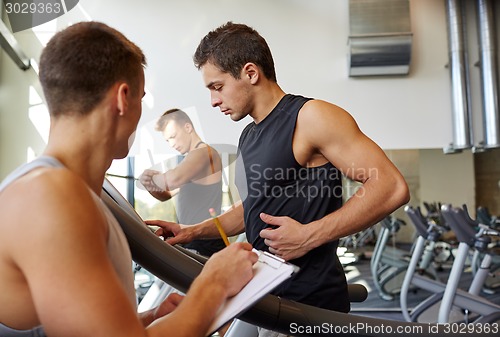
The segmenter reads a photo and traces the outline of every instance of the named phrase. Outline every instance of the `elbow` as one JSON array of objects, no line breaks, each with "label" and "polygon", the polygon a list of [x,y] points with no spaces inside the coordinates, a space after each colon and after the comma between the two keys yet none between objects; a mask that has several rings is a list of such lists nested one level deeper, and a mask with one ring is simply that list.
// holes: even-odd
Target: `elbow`
[{"label": "elbow", "polygon": [[157,200],[161,201],[162,202],[168,201],[170,198],[170,197],[164,194],[160,195],[155,196]]},{"label": "elbow", "polygon": [[397,205],[396,209],[406,204],[410,201],[410,194],[408,186],[405,180],[401,175],[397,181],[396,179],[394,190],[394,197],[397,204]]}]

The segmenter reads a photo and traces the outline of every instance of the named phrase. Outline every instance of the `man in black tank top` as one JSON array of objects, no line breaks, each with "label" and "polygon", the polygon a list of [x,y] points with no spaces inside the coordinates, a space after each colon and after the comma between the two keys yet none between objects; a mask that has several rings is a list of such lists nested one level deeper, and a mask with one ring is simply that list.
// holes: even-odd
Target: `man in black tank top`
[{"label": "man in black tank top", "polygon": [[[190,225],[198,223],[207,217],[208,212],[212,207],[219,215],[221,211],[222,197],[221,160],[217,151],[203,142],[197,133],[189,116],[182,110],[173,108],[167,111],[159,118],[156,124],[156,130],[160,131],[170,146],[186,157],[173,169],[163,173],[151,169],[144,171],[139,180],[152,196],[161,201],[166,201],[177,195],[176,212],[179,223]],[[196,240],[182,245],[186,248],[191,249],[202,255],[209,256],[225,247],[223,240],[219,239]]]},{"label": "man in black tank top", "polygon": [[[227,233],[233,235],[246,231],[248,241],[256,248],[268,251],[301,267],[300,272],[273,292],[282,297],[325,308],[346,312],[350,309],[345,277],[336,253],[338,239],[360,231],[376,223],[409,200],[408,188],[401,174],[376,144],[360,131],[352,116],[341,108],[328,102],[286,94],[277,83],[273,59],[266,41],[253,29],[245,25],[229,22],[205,35],[194,54],[194,65],[201,70],[204,83],[211,93],[211,104],[236,122],[249,115],[254,120],[244,129],[239,142],[239,164],[237,170],[236,181],[242,201],[219,218]],[[168,223],[153,222],[164,227],[162,231],[176,234],[169,243],[185,242],[195,238],[217,236],[217,230],[212,220],[208,219],[196,226],[186,227]],[[345,204],[341,204],[342,196],[341,175],[362,183],[362,187]],[[261,331],[260,336],[276,336],[270,331]]]}]

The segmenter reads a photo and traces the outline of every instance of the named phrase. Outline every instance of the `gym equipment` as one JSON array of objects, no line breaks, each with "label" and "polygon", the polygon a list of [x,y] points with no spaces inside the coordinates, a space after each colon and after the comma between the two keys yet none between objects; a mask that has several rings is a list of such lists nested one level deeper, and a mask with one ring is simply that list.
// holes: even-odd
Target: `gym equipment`
[{"label": "gym equipment", "polygon": [[[456,247],[451,245],[450,243],[443,240],[439,240],[441,241],[433,242],[432,244],[434,251],[433,261],[436,269],[440,270],[444,269],[445,266],[450,268],[454,258],[454,251],[456,251]],[[441,204],[436,202],[432,203],[423,202],[424,207],[427,213],[424,217],[427,223],[431,222],[435,224],[440,230],[443,234],[451,230],[446,224],[441,214]]]},{"label": "gym equipment", "polygon": [[388,245],[390,238],[394,236],[405,222],[390,216],[383,219],[380,223],[381,224],[380,231],[370,261],[370,269],[374,284],[381,298],[388,301],[393,300],[395,295],[399,294],[404,275],[407,270],[411,252],[407,251]]},{"label": "gym equipment", "polygon": [[[482,291],[487,294],[495,294],[500,287],[500,256],[495,254],[491,256],[492,261],[489,270],[488,276],[483,285]],[[484,253],[480,252],[479,250],[475,250],[473,254],[471,265],[471,269],[474,277],[481,266],[481,262],[485,257]],[[499,245],[499,240],[497,242],[489,245],[489,250],[498,250],[500,246]]]},{"label": "gym equipment", "polygon": [[476,218],[479,222],[484,224],[492,228],[493,229],[498,229],[496,228],[500,226],[500,220],[498,217],[491,215],[487,207],[478,207],[476,211]]},{"label": "gym equipment", "polygon": [[[432,328],[432,335],[436,337],[450,336],[450,327],[442,325],[430,326],[426,324],[410,323],[358,316],[323,309],[299,303],[271,295],[267,295],[238,317],[242,321],[268,329],[296,336],[377,336],[388,334],[395,336],[407,337],[409,333],[423,333],[428,334]],[[158,277],[181,291],[186,291],[193,280],[200,272],[203,266],[200,262],[158,239],[144,224],[133,208],[106,179],[101,196],[104,202],[118,220],[128,240],[133,258],[139,264]],[[496,335],[499,331],[491,329],[485,335]],[[349,292],[351,299],[354,295]],[[365,287],[359,286],[358,290]]]},{"label": "gym equipment", "polygon": [[343,238],[339,239],[339,247],[352,248],[355,250],[361,247],[363,247],[369,244],[372,244],[376,242],[377,235],[376,235],[374,226],[371,227],[356,233],[347,236]]},{"label": "gym equipment", "polygon": [[[448,322],[451,309],[454,302],[454,297],[458,287],[458,283],[463,270],[461,265],[465,264],[465,259],[471,247],[485,254],[480,267],[475,276],[469,288],[469,294],[478,297],[481,289],[488,275],[491,264],[491,256],[488,251],[488,245],[492,239],[486,235],[490,234],[486,228],[481,228],[478,223],[471,218],[467,212],[466,205],[462,208],[454,208],[449,205],[443,205],[441,210],[445,220],[454,231],[459,241],[458,256],[464,260],[453,265],[448,282],[446,286],[439,312],[438,323],[444,323]],[[485,300],[482,307],[478,306],[464,307],[467,311],[481,315],[479,319],[482,322],[494,322],[500,319],[500,306],[496,305]],[[475,227],[480,227],[479,233],[475,233]],[[462,250],[464,253],[460,254]]]},{"label": "gym equipment", "polygon": [[[500,318],[500,306],[490,302],[478,295],[481,286],[488,271],[488,260],[484,259],[483,269],[480,274],[475,277],[468,292],[458,289],[458,285],[468,253],[470,247],[474,245],[480,249],[485,247],[486,240],[481,232],[477,238],[474,229],[470,226],[472,219],[466,219],[464,210],[454,209],[448,205],[444,205],[441,212],[446,222],[455,232],[460,243],[448,280],[447,284],[432,280],[415,273],[416,268],[424,252],[426,241],[433,242],[437,241],[443,230],[432,221],[426,225],[420,211],[407,206],[405,210],[415,226],[419,234],[411,260],[401,290],[400,302],[403,316],[408,321],[419,321],[423,314],[431,312],[429,322],[447,323],[451,321],[457,321],[456,317],[450,321],[450,312],[457,313],[458,320],[468,322],[470,312],[480,316],[474,322],[488,323],[497,322]],[[411,284],[434,293],[409,312],[407,305],[407,294]],[[426,249],[426,255],[422,258],[427,260],[430,249]]]},{"label": "gym equipment", "polygon": [[[489,244],[490,250],[495,253],[492,256],[492,262],[489,273],[482,290],[489,295],[495,293],[500,286],[500,255],[497,254],[500,250],[500,241],[497,236],[495,241]],[[486,226],[490,229],[498,231],[500,223],[500,221],[497,217],[490,214],[487,208],[483,207],[478,207],[476,213],[476,218],[479,223],[479,226]],[[471,264],[472,271],[474,276],[480,266],[480,262],[485,256],[477,250],[474,253]]]},{"label": "gym equipment", "polygon": [[421,317],[424,312],[429,311],[429,308],[433,307],[441,300],[443,289],[436,290],[434,295],[431,296],[417,306],[410,312],[408,308],[408,294],[412,285],[422,289],[430,291],[434,290],[433,285],[442,283],[434,282],[430,279],[420,275],[425,266],[430,264],[434,257],[434,248],[445,229],[437,224],[431,217],[428,222],[421,213],[419,208],[414,209],[412,206],[406,206],[405,211],[417,230],[418,235],[414,247],[413,254],[403,281],[400,294],[400,302],[403,318],[409,322],[415,322]]}]

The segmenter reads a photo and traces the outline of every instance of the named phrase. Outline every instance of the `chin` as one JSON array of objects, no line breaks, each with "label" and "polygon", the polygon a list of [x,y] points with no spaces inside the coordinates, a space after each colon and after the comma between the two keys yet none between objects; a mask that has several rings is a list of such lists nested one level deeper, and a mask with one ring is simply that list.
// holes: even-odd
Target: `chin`
[{"label": "chin", "polygon": [[136,132],[135,130],[129,137],[128,140],[128,151],[131,148],[135,140]]},{"label": "chin", "polygon": [[238,121],[242,120],[245,116],[246,115],[236,114],[231,114],[230,117],[232,120],[237,122]]},{"label": "chin", "polygon": [[129,149],[124,150],[126,151],[120,151],[117,153],[115,155],[113,159],[122,159],[126,157],[129,153]]},{"label": "chin", "polygon": [[114,155],[114,159],[122,159],[128,156],[129,153],[133,143],[133,138],[130,138],[128,143],[124,144],[123,144],[117,149]]}]

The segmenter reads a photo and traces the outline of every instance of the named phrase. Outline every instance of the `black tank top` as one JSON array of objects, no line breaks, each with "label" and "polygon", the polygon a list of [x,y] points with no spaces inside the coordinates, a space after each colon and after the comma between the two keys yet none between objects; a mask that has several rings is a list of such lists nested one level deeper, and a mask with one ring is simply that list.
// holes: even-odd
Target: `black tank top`
[{"label": "black tank top", "polygon": [[[310,98],[287,94],[260,124],[250,123],[243,131],[239,141],[236,182],[243,204],[247,240],[257,249],[268,251],[263,239],[258,235],[261,230],[268,227],[258,216],[262,212],[276,216],[288,216],[303,224],[317,220],[341,207],[342,203],[342,188],[340,171],[330,163],[318,167],[306,168],[300,165],[293,155],[292,142],[299,110]],[[345,312],[350,310],[346,281],[343,269],[336,254],[338,240],[316,248],[300,258],[290,261],[300,267],[300,271],[274,291],[273,294],[289,299],[323,308]]]}]

